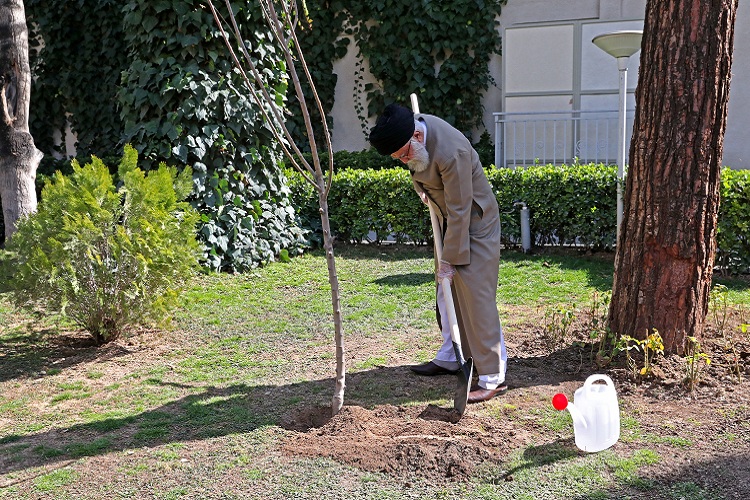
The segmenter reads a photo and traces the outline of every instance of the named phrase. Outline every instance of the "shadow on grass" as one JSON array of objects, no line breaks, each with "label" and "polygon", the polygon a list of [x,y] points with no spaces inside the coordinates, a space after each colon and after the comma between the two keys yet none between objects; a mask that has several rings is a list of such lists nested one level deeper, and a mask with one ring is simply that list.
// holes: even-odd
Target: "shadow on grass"
[{"label": "shadow on grass", "polygon": [[[51,466],[68,460],[143,447],[154,447],[169,443],[196,440],[250,432],[265,426],[276,425],[288,428],[295,415],[305,408],[329,405],[334,386],[334,379],[322,379],[278,386],[238,384],[226,387],[196,386],[177,384],[180,388],[198,391],[159,407],[130,416],[103,418],[87,423],[71,425],[37,433],[6,435],[0,438],[0,475],[34,468]],[[426,378],[413,376],[407,367],[386,367],[348,374],[345,405],[372,408],[381,404],[404,405],[452,397],[455,387],[455,377]],[[160,383],[165,386],[176,386],[171,383]]]},{"label": "shadow on grass", "polygon": [[[361,244],[357,245],[342,243],[337,243],[334,248],[334,253],[335,257],[351,260],[376,260],[390,262],[424,258],[429,259],[433,259],[433,248],[431,245],[407,244]],[[324,253],[322,249],[317,249],[309,253],[316,256],[323,257]]]},{"label": "shadow on grass", "polygon": [[549,250],[542,253],[525,254],[515,251],[502,252],[501,265],[507,264],[523,265],[527,262],[529,266],[536,268],[540,266],[547,268],[555,267],[563,270],[584,271],[589,285],[600,291],[606,291],[611,290],[614,270],[613,261],[613,254],[580,255],[571,251]]},{"label": "shadow on grass", "polygon": [[[532,267],[555,267],[565,270],[584,270],[589,285],[600,291],[612,290],[613,266],[611,259],[607,257],[595,257],[549,254],[525,254],[518,252],[510,251],[503,253],[500,266],[512,264],[522,266],[527,263]],[[386,286],[417,286],[434,281],[434,274],[429,272],[411,273],[388,276],[374,280],[373,283]],[[375,259],[396,260],[395,258],[373,255],[367,256],[363,253],[355,257],[357,250],[350,250],[341,258],[371,260]],[[407,250],[402,258],[432,258],[431,252]],[[401,251],[393,253],[396,256],[401,255]],[[373,250],[369,249],[366,253],[371,254]],[[501,286],[503,280],[501,271]],[[539,273],[536,269],[532,272]]]},{"label": "shadow on grass", "polygon": [[[53,465],[63,461],[140,447],[154,447],[169,443],[196,440],[250,432],[265,426],[276,425],[289,429],[298,429],[292,421],[303,410],[328,406],[334,387],[333,378],[275,386],[239,384],[226,387],[198,386],[160,382],[154,383],[196,392],[151,410],[128,416],[104,418],[38,433],[7,435],[0,439],[0,474]],[[347,374],[346,405],[371,409],[379,405],[410,405],[444,400],[446,408],[451,408],[456,386],[456,377],[417,377],[405,366],[394,367],[381,367]],[[538,370],[543,374],[553,359],[511,360],[511,371],[518,362],[527,366],[526,373]],[[511,389],[546,382],[538,378],[510,382]],[[440,411],[432,411],[429,418],[436,418]],[[571,380],[581,376],[571,373]]]},{"label": "shadow on grass", "polygon": [[397,287],[408,286],[418,286],[434,282],[435,278],[433,273],[426,273],[409,273],[387,276],[374,280],[373,283],[383,286]]},{"label": "shadow on grass", "polygon": [[[750,465],[745,454],[737,453],[713,457],[668,471],[654,472],[637,467],[631,468],[609,464],[611,470],[618,469],[613,478],[613,484],[605,488],[593,488],[591,492],[583,495],[575,495],[569,492],[558,491],[559,498],[569,498],[577,500],[592,500],[632,498],[677,498],[697,500],[720,499],[743,499],[750,498]],[[576,448],[573,437],[535,446],[531,446],[525,449],[517,465],[498,474],[486,474],[480,480],[485,483],[498,484],[515,480],[514,476],[524,471],[549,466],[562,472],[568,466],[563,462],[588,455]],[[554,493],[556,488],[565,488],[564,483],[554,482],[549,484],[549,493]],[[573,470],[571,480],[575,482],[575,474],[581,472]],[[548,467],[543,474],[550,474]]]},{"label": "shadow on grass", "polygon": [[[577,500],[598,499],[650,498],[706,500],[711,499],[750,499],[750,463],[741,449],[716,454],[703,460],[693,461],[684,466],[668,470],[659,467],[656,471],[641,468],[641,465],[617,465],[619,460],[632,463],[638,452],[620,452],[612,464],[605,458],[606,467],[613,473],[613,484],[605,488],[595,489],[584,495],[576,495],[559,490],[559,498],[569,498]],[[568,466],[564,462],[581,457],[598,455],[579,450],[574,443],[574,438],[570,437],[539,445],[526,448],[517,464],[512,468],[482,477],[482,482],[496,484],[514,480],[514,476],[522,472],[548,466],[563,473]],[[580,468],[580,462],[572,462],[571,480],[575,482],[576,467]],[[548,485],[553,494],[555,488],[565,488],[564,483],[553,482]],[[541,474],[550,475],[550,467]]]},{"label": "shadow on grass", "polygon": [[496,484],[513,480],[513,475],[525,470],[535,468],[574,458],[580,455],[573,443],[573,438],[566,438],[536,446],[530,446],[526,448],[522,455],[522,461],[516,466],[504,471],[500,470],[500,474],[482,478],[482,482]]},{"label": "shadow on grass", "polygon": [[0,346],[0,359],[2,359],[2,368],[0,372],[0,382],[26,377],[39,377],[73,367],[79,364],[94,361],[102,361],[132,354],[127,348],[116,343],[112,343],[97,347],[93,338],[89,336],[84,337],[60,333],[59,328],[46,328],[15,335],[5,335]]}]

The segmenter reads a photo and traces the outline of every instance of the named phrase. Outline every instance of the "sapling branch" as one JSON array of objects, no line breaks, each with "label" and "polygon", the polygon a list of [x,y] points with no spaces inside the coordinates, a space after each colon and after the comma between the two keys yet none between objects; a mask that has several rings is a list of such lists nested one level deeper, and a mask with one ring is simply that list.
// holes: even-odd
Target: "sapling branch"
[{"label": "sapling branch", "polygon": [[[273,103],[274,101],[267,89],[265,84],[250,55],[242,38],[239,28],[233,15],[230,16],[234,34],[243,53],[244,58],[264,99],[259,97],[255,87],[251,84],[250,80],[230,42],[229,37],[224,28],[225,20],[219,15],[214,6],[212,0],[207,0],[215,20],[221,32],[229,52],[253,99],[259,107],[260,111],[285,155],[296,169],[302,174],[305,179],[318,189],[317,185],[312,179],[311,174],[314,170],[307,162],[284,124],[284,120],[275,106],[271,106],[271,110],[274,120],[270,118],[262,103]],[[287,144],[291,145],[295,154],[291,154],[287,148]],[[304,169],[298,164],[298,159],[304,164]],[[227,5],[231,13],[231,8],[227,0]]]}]

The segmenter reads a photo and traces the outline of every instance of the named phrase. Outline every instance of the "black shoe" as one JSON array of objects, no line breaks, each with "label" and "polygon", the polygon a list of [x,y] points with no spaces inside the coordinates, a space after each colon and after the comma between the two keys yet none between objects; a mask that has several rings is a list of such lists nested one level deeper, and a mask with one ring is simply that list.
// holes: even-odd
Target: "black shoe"
[{"label": "black shoe", "polygon": [[450,370],[442,367],[430,361],[419,365],[414,365],[410,366],[410,370],[419,375],[426,376],[449,375],[453,375],[457,374],[459,370]]}]

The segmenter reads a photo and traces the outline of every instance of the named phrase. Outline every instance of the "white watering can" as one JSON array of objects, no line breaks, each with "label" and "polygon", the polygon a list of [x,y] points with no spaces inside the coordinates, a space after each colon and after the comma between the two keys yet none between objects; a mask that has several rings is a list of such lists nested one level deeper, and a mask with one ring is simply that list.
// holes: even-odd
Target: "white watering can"
[{"label": "white watering can", "polygon": [[[585,452],[597,452],[610,447],[616,443],[620,435],[620,419],[618,401],[613,382],[607,375],[595,374],[588,377],[583,386],[574,392],[574,403],[568,403],[567,397],[561,393],[555,395],[552,400],[553,406],[558,410],[568,409],[573,419],[576,446]],[[602,380],[607,384],[594,384],[594,382]]]}]

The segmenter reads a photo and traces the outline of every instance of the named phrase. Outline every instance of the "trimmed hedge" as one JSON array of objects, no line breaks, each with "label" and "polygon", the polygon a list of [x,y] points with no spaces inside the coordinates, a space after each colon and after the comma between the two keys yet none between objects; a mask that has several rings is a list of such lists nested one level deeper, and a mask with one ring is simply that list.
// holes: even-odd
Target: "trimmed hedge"
[{"label": "trimmed hedge", "polygon": [[716,266],[726,271],[745,273],[750,272],[750,170],[733,170],[726,168],[722,170],[721,183],[721,202],[718,216]]},{"label": "trimmed hedge", "polygon": [[[532,242],[536,245],[575,245],[594,250],[614,248],[616,231],[616,166],[588,164],[570,166],[535,166],[524,169],[484,169],[499,202],[504,245],[512,247],[520,245],[520,218],[518,201],[529,207]],[[420,244],[431,242],[431,228],[428,210],[418,199],[413,189],[409,173],[404,167],[370,170],[343,168],[335,155],[337,170],[328,199],[332,232],[339,239],[355,243],[366,241],[378,243],[390,237],[399,243],[411,241]],[[747,236],[750,223],[750,171],[725,168],[722,172],[721,205],[717,235],[717,250],[716,265],[727,271],[745,273],[750,270],[750,241]],[[293,201],[302,227],[311,230],[313,245],[322,241],[317,195],[296,172],[287,171]]]},{"label": "trimmed hedge", "polygon": [[[371,241],[379,244],[391,235],[400,243],[411,241],[422,244],[432,240],[428,208],[420,202],[414,191],[408,171],[402,168],[371,170],[351,169],[347,168],[335,173],[328,200],[331,229],[336,238],[351,242]],[[313,230],[312,243],[320,245],[322,238],[319,211],[319,201],[317,193],[296,171],[287,171],[292,202],[299,217],[299,227]],[[369,237],[370,231],[375,234]]]},{"label": "trimmed hedge", "polygon": [[537,166],[524,169],[485,169],[488,178],[496,193],[500,209],[504,244],[509,245],[520,240],[520,217],[515,202],[523,202],[529,208],[532,244],[539,245],[577,244],[588,248],[599,249],[614,247],[616,231],[616,167],[596,164],[574,166]]}]

